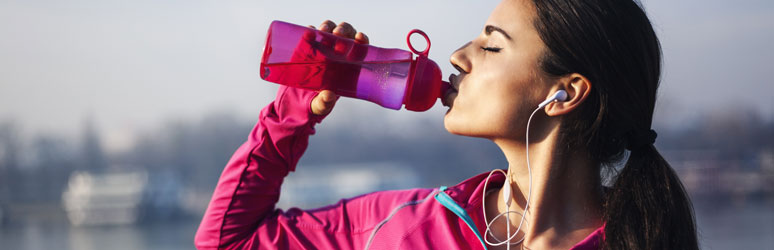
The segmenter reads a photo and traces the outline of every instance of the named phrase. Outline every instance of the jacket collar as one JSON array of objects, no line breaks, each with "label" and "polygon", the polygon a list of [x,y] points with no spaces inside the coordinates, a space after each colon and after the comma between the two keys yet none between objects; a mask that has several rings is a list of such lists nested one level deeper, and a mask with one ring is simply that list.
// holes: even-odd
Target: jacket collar
[{"label": "jacket collar", "polygon": [[[447,194],[456,201],[465,209],[469,210],[472,208],[480,208],[482,201],[482,194],[485,182],[489,172],[485,172],[467,179],[456,185],[446,190]],[[490,177],[486,188],[490,190],[501,188],[505,181],[505,176],[499,173],[495,173]]]},{"label": "jacket collar", "polygon": [[[445,192],[463,208],[475,217],[479,214],[482,202],[482,192],[484,192],[484,185],[489,172],[485,172],[467,179],[456,185],[448,188]],[[603,225],[570,249],[573,250],[592,250],[600,249],[601,244],[604,240],[604,225]],[[500,173],[494,173],[488,180],[486,188],[489,190],[501,188],[505,181],[505,176]],[[481,231],[484,225],[476,225]]]}]

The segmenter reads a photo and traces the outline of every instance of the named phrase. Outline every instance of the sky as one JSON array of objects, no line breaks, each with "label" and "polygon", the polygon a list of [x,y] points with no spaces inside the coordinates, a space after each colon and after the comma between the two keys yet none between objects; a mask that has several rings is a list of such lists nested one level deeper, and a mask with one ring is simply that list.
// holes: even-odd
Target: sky
[{"label": "sky", "polygon": [[[405,34],[416,27],[426,32],[431,40],[430,58],[439,63],[445,77],[454,72],[447,59],[455,49],[477,36],[497,1],[276,1],[134,0],[78,0],[64,1],[42,0],[0,0],[0,121],[14,120],[27,133],[78,134],[85,121],[91,120],[103,135],[107,148],[118,150],[131,144],[134,133],[170,119],[195,119],[209,112],[228,111],[253,120],[257,119],[259,110],[274,98],[278,85],[260,80],[258,67],[267,29],[271,20],[281,20],[304,25],[317,25],[326,19],[349,22],[369,36],[372,44],[381,47],[406,49]],[[774,50],[770,45],[774,38],[774,2],[767,0],[644,0],[643,4],[661,40],[664,54],[664,70],[654,126],[676,127],[702,116],[748,108],[756,111],[766,119],[774,119],[774,98],[771,73],[774,69]],[[329,126],[366,118],[379,120],[383,127],[402,132],[418,123],[432,123],[442,129],[442,117],[446,109],[439,104],[428,112],[392,111],[364,101],[342,99],[325,123]]]}]

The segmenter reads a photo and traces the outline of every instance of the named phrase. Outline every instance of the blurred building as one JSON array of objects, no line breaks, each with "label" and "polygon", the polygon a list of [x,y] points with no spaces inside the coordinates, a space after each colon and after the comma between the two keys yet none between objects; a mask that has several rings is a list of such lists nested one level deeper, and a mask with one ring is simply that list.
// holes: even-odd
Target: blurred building
[{"label": "blurred building", "polygon": [[136,222],[139,216],[140,206],[143,192],[148,182],[147,173],[143,171],[96,174],[78,171],[73,173],[70,177],[67,188],[62,195],[63,206],[72,225],[78,226],[83,225],[124,224],[132,224]]},{"label": "blurred building", "polygon": [[72,225],[113,225],[134,224],[143,220],[171,219],[180,216],[180,200],[181,186],[178,176],[170,172],[149,173],[144,170],[133,170],[129,171],[116,171],[101,173],[96,173],[77,171],[71,174],[66,190],[62,193],[62,204],[68,218]]},{"label": "blurred building", "polygon": [[721,156],[721,152],[714,150],[694,150],[666,151],[665,155],[680,177],[687,190],[693,198],[704,199],[723,199],[728,198],[735,199],[762,198],[774,198],[774,151],[762,149],[748,159],[728,159]]}]

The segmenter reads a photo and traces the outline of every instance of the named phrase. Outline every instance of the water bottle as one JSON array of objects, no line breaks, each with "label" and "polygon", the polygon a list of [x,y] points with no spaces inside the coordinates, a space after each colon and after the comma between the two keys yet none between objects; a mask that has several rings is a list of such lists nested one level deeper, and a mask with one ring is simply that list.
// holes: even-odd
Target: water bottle
[{"label": "water bottle", "polygon": [[[269,27],[260,67],[261,78],[267,81],[290,86],[313,90],[330,90],[339,95],[370,101],[387,108],[398,110],[404,105],[406,109],[414,111],[425,111],[432,107],[438,98],[448,89],[449,85],[441,80],[441,71],[437,64],[428,58],[430,43],[429,37],[422,31],[415,29],[408,33],[407,42],[411,52],[399,49],[382,48],[359,43],[352,39],[340,37],[310,28],[280,21],[273,21]],[[427,42],[427,48],[419,53],[412,46],[409,38],[416,33],[422,35]]]}]

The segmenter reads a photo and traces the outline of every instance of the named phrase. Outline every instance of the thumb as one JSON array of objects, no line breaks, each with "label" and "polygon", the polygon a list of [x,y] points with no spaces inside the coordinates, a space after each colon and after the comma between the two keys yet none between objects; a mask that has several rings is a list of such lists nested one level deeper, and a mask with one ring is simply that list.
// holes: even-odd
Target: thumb
[{"label": "thumb", "polygon": [[312,113],[316,115],[326,115],[330,113],[335,105],[336,102],[340,96],[329,90],[321,90],[313,99],[311,105]]}]

